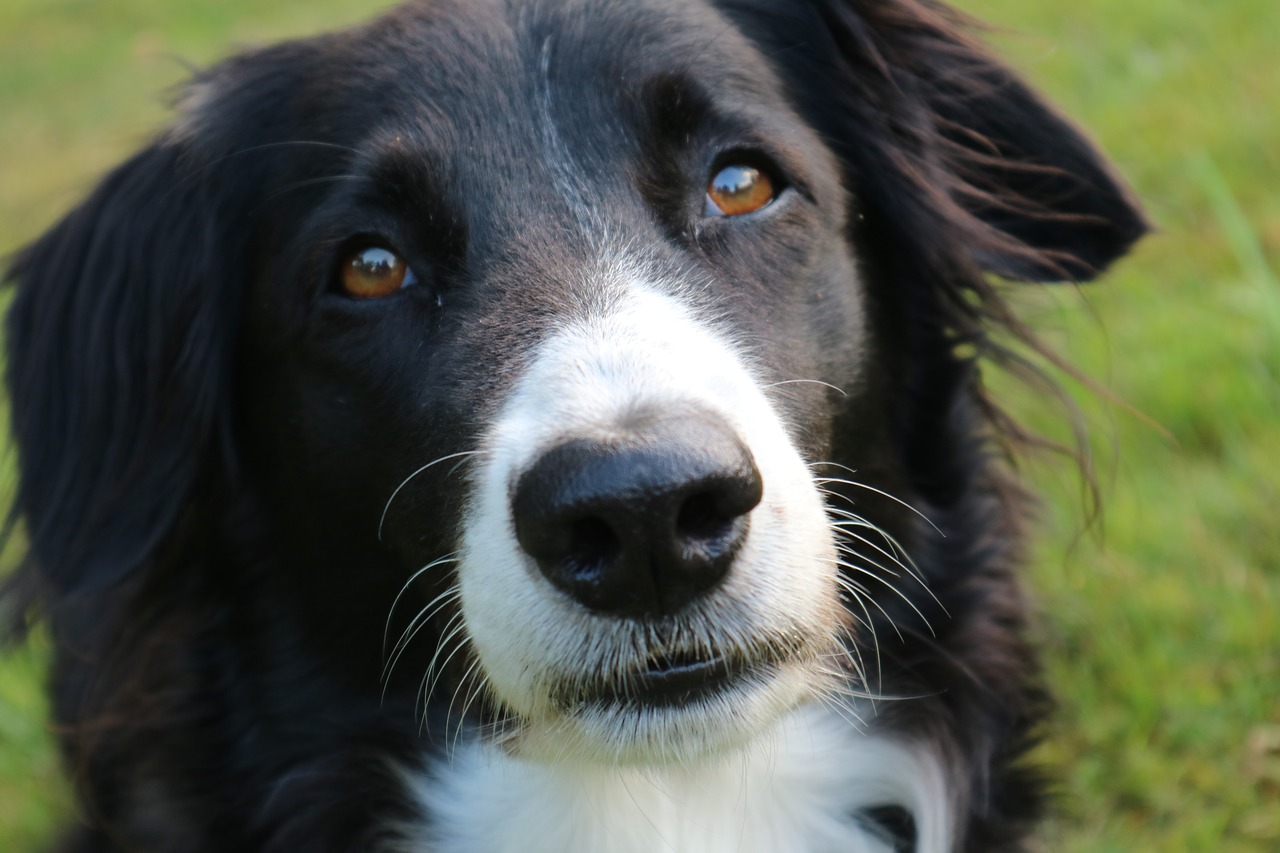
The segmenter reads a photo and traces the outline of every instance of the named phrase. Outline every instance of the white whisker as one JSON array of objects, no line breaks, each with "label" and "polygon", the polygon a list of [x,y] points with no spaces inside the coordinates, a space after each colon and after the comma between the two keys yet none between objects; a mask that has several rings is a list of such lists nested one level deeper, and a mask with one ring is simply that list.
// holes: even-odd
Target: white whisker
[{"label": "white whisker", "polygon": [[[442,631],[442,636],[438,643],[435,651],[424,672],[418,688],[418,695],[424,703],[424,720],[429,697],[434,690],[438,677],[435,673],[436,667],[441,655],[465,629],[462,611],[458,610],[448,621]],[[457,645],[463,645],[465,639]]]},{"label": "white whisker", "polygon": [[416,636],[430,621],[433,616],[442,608],[459,597],[461,590],[455,585],[439,595],[429,604],[417,613],[401,636],[392,652],[391,658],[385,666],[382,678],[383,682],[384,695],[389,684],[392,671],[408,646]]},{"label": "white whisker", "polygon": [[[848,611],[851,617],[866,627],[870,635],[872,645],[876,658],[878,682],[883,677],[880,644],[872,615],[867,605],[868,600],[875,605],[875,600],[863,595],[857,584],[837,572],[836,579],[837,583],[862,610],[866,619],[859,617],[854,612]],[[850,640],[849,644],[856,652],[861,662],[861,645],[848,629],[844,628],[844,632],[849,635]],[[866,681],[865,664],[862,670],[863,681]]]},{"label": "white whisker", "polygon": [[764,385],[763,388],[769,389],[784,385],[790,384],[805,383],[814,384],[828,388],[838,393],[842,396],[847,397],[848,395],[843,389],[835,385],[821,380],[809,379],[792,379],[788,380],[784,380]]},{"label": "white whisker", "polygon": [[837,483],[866,490],[881,496],[905,508],[923,520],[941,536],[946,537],[945,533],[926,515],[920,510],[909,503],[881,489],[858,481],[841,478],[821,477],[814,480],[820,485],[825,485],[831,483]]},{"label": "white whisker", "polygon": [[400,600],[409,587],[423,574],[431,569],[443,564],[457,561],[457,554],[450,554],[432,561],[412,574],[402,586],[392,603],[384,627],[384,632],[382,644],[383,656],[385,660],[387,653],[386,648],[389,635],[390,624]]},{"label": "white whisker", "polygon": [[[880,612],[901,640],[905,639],[897,625],[880,603],[863,587],[855,581],[837,573],[837,582],[862,604],[869,603]],[[873,573],[859,566],[852,566],[837,558],[835,564],[857,572],[868,575],[887,585],[892,591],[893,587]]]},{"label": "white whisker", "polygon": [[424,465],[413,472],[400,483],[392,493],[385,506],[379,522],[377,534],[378,541],[382,541],[383,529],[388,512],[395,499],[403,488],[416,477],[430,468],[442,462],[454,459],[466,458],[481,455],[484,451],[470,450],[446,455]]},{"label": "white whisker", "polygon": [[[430,696],[435,690],[448,665],[457,653],[465,648],[466,642],[460,641],[440,664],[433,676],[424,693],[424,701],[428,701]],[[456,630],[450,632],[450,639],[462,632],[464,626],[461,622]],[[428,674],[434,666],[434,657],[432,663],[428,668]],[[441,648],[446,645],[442,641]]]},{"label": "white whisker", "polygon": [[[880,575],[865,568],[842,559],[837,559],[839,565],[875,579],[901,599],[917,614],[930,633],[936,637],[936,633],[928,619],[913,601],[893,584]],[[843,553],[851,557],[872,561],[860,554],[843,549]]]},{"label": "white whisker", "polygon": [[[468,710],[483,685],[483,676],[473,681],[472,677],[480,665],[478,657],[468,667],[460,679],[446,708],[446,718],[444,726],[444,732],[447,744],[446,749],[449,754],[454,754],[460,741]],[[470,682],[462,707],[459,712],[458,724],[455,728],[452,743],[448,743],[451,717],[458,700],[458,696]]]}]

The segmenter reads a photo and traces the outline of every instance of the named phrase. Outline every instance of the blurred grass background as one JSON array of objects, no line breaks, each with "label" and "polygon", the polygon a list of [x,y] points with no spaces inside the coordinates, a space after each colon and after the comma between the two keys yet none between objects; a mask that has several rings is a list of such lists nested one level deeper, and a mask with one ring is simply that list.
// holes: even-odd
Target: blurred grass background
[{"label": "blurred grass background", "polygon": [[[1083,535],[1080,491],[1069,464],[1033,459],[1026,468],[1047,498],[1033,575],[1042,610],[1051,677],[1063,707],[1042,757],[1061,766],[1064,811],[1049,828],[1046,849],[1078,851],[1280,851],[1280,4],[1273,0],[1129,0],[963,0],[962,7],[995,26],[989,37],[999,50],[1099,139],[1134,185],[1161,229],[1099,287],[1020,289],[1016,300],[1059,351],[1160,427],[1068,383],[1089,418],[1106,511],[1101,527]],[[195,0],[163,5],[147,0],[4,0],[0,5],[0,257],[36,235],[165,120],[164,92],[185,77],[184,63],[206,65],[235,48],[355,22],[388,4],[379,0]],[[40,671],[46,650],[39,639],[0,660],[0,850],[34,850],[71,807],[46,733]],[[993,383],[1025,420],[1051,435],[1060,433],[1060,412],[1015,384],[996,378]],[[0,466],[0,501],[12,486],[11,455]],[[15,542],[4,559],[11,564],[22,544]]]}]

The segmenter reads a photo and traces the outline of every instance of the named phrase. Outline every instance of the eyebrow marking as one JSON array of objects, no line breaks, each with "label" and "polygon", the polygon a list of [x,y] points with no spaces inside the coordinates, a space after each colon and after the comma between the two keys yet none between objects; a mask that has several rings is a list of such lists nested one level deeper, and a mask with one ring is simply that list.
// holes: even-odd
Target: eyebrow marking
[{"label": "eyebrow marking", "polygon": [[602,243],[607,235],[607,227],[596,211],[587,201],[589,194],[579,178],[579,171],[572,155],[564,144],[554,117],[550,69],[553,38],[549,35],[542,43],[539,61],[539,72],[537,94],[540,113],[539,131],[546,162],[557,189],[572,213],[579,229],[592,243]]}]

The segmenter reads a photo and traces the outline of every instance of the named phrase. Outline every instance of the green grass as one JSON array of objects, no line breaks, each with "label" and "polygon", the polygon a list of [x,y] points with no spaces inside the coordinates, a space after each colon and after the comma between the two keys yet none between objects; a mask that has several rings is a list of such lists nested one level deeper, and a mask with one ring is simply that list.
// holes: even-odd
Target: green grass
[{"label": "green grass", "polygon": [[[1280,64],[1273,60],[1280,5],[1269,2],[1174,3],[1028,2],[973,0],[972,11],[1032,35],[998,37],[999,46],[1097,135],[1135,184],[1161,230],[1100,287],[1027,295],[1026,308],[1042,320],[1059,350],[1168,432],[1168,437],[1122,409],[1105,412],[1093,404],[1095,446],[1107,492],[1103,534],[1076,540],[1079,515],[1058,471],[1037,471],[1052,498],[1034,577],[1049,625],[1050,671],[1064,708],[1049,754],[1064,766],[1071,810],[1057,830],[1056,850],[1280,850],[1280,528],[1275,519],[1280,500],[1280,229]],[[1027,399],[1018,408],[1042,429],[1051,430],[1050,412]]]},{"label": "green grass", "polygon": [[[1064,706],[1042,757],[1061,766],[1067,813],[1050,827],[1048,849],[1080,851],[1280,850],[1280,329],[1280,63],[1276,59],[1280,4],[1270,0],[1216,0],[1212,4],[1163,0],[966,0],[963,7],[998,26],[991,36],[998,48],[1096,136],[1134,184],[1161,229],[1103,284],[1085,289],[1019,287],[1016,300],[1057,348],[1145,418],[1081,390],[1076,396],[1090,421],[1106,506],[1100,533],[1080,536],[1082,513],[1070,466],[1046,460],[1028,463],[1028,472],[1047,497],[1033,580],[1042,606],[1051,677]],[[205,64],[233,48],[357,20],[383,4],[339,0],[195,0],[161,7],[147,0],[7,0],[0,8],[0,254],[32,237],[164,120],[163,92],[185,75],[176,57]],[[70,807],[45,735],[39,675],[44,649],[39,645],[0,661],[0,850],[29,850]],[[1060,432],[1060,412],[1007,380],[993,383],[1025,420],[1050,434]]]}]

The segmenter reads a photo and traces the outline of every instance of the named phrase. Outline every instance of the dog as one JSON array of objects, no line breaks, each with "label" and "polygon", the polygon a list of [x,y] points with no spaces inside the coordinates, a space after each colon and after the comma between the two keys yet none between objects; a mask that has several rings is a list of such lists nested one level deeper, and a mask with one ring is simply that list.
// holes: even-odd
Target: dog
[{"label": "dog", "polygon": [[1042,773],[1026,761],[1050,706],[1027,630],[1031,611],[1018,580],[1029,503],[1005,459],[1011,427],[982,387],[981,369],[1037,342],[1001,296],[1020,282],[1087,282],[1128,250],[1147,228],[1138,204],[1092,143],[971,38],[966,20],[929,0],[420,0],[359,28],[245,52],[195,76],[177,98],[175,121],[11,262],[6,366],[28,554],[7,591],[17,630],[43,619],[53,640],[53,719],[82,813],[61,849],[200,851],[970,851],[1027,849],[1047,800]]}]

